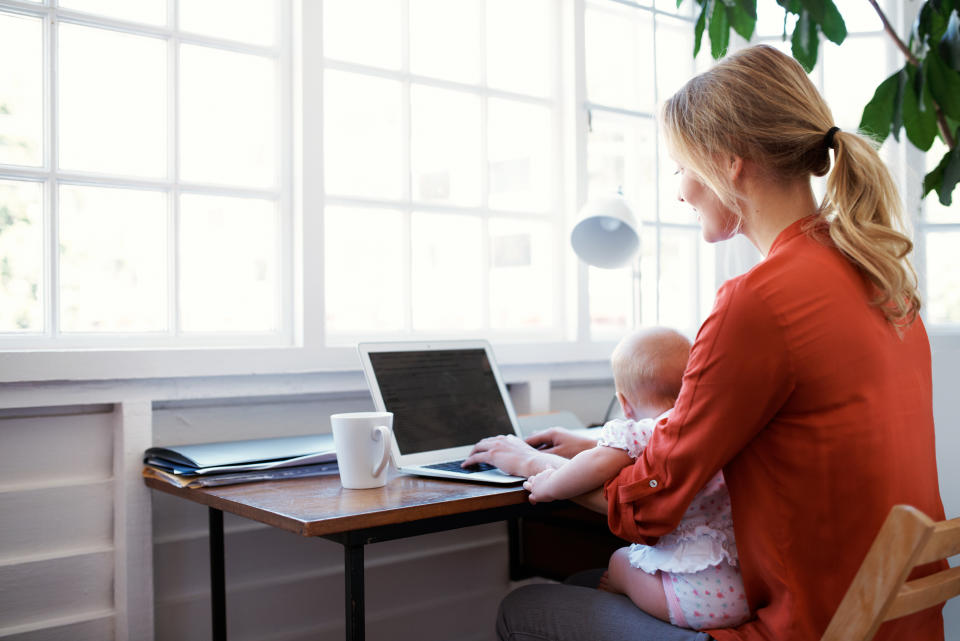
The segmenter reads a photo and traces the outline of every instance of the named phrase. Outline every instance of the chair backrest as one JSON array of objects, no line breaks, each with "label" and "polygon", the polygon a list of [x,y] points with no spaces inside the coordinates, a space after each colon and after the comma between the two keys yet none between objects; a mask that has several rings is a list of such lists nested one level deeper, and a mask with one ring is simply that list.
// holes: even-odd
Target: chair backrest
[{"label": "chair backrest", "polygon": [[896,505],[892,508],[820,641],[869,641],[883,622],[908,615],[946,601],[960,594],[960,567],[949,568],[912,581],[906,579],[915,567],[960,554],[960,518],[938,522],[933,521],[917,509],[906,505]]}]

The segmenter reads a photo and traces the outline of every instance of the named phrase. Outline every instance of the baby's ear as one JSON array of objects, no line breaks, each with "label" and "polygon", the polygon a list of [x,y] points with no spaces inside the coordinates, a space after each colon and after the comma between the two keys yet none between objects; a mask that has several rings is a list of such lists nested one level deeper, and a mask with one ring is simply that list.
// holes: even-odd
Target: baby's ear
[{"label": "baby's ear", "polygon": [[625,417],[631,420],[635,420],[635,412],[631,405],[622,393],[617,392],[617,397],[623,411]]}]

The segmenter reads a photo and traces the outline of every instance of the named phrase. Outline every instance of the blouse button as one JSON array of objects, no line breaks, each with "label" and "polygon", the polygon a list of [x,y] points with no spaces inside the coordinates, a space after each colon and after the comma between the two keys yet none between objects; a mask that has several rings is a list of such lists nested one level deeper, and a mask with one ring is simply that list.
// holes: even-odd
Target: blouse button
[{"label": "blouse button", "polygon": [[649,481],[649,485],[651,488],[655,488],[658,487],[658,481],[654,479]]}]

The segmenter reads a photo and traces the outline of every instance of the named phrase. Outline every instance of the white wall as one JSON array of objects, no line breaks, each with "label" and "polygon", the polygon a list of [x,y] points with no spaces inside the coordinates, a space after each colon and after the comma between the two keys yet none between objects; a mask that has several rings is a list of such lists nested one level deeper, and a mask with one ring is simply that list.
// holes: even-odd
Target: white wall
[{"label": "white wall", "polygon": [[[139,456],[147,445],[328,431],[327,415],[370,406],[360,374],[4,385],[0,390],[0,638],[20,641],[132,639],[190,641],[210,638],[207,509],[145,488],[139,477]],[[367,547],[368,639],[490,641],[497,603],[509,589],[505,525],[487,525]],[[342,550],[335,542],[307,539],[229,515],[225,518],[229,632],[231,639],[270,641],[341,637],[343,630]],[[519,411],[571,410],[585,423],[600,421],[612,392],[605,363],[504,369]],[[960,399],[956,393],[960,379],[960,338],[933,336],[935,399],[941,488],[947,516],[960,516]],[[960,641],[960,605],[959,601],[947,608],[947,640]]]},{"label": "white wall", "polygon": [[[945,512],[948,518],[960,516],[960,392],[960,336],[942,336],[932,335],[931,342],[933,357],[934,411],[937,439],[937,452],[940,486]],[[946,628],[945,641],[960,641],[960,598],[956,598],[947,604],[944,613]],[[951,566],[960,566],[960,554],[951,559]]]}]

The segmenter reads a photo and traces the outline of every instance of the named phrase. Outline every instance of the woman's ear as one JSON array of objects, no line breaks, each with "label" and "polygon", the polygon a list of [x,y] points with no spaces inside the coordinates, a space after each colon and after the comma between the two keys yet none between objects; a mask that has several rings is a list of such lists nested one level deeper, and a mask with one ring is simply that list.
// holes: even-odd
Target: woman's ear
[{"label": "woman's ear", "polygon": [[735,182],[742,177],[744,168],[744,159],[737,155],[731,154],[728,159],[727,166],[728,176],[731,182]]}]

